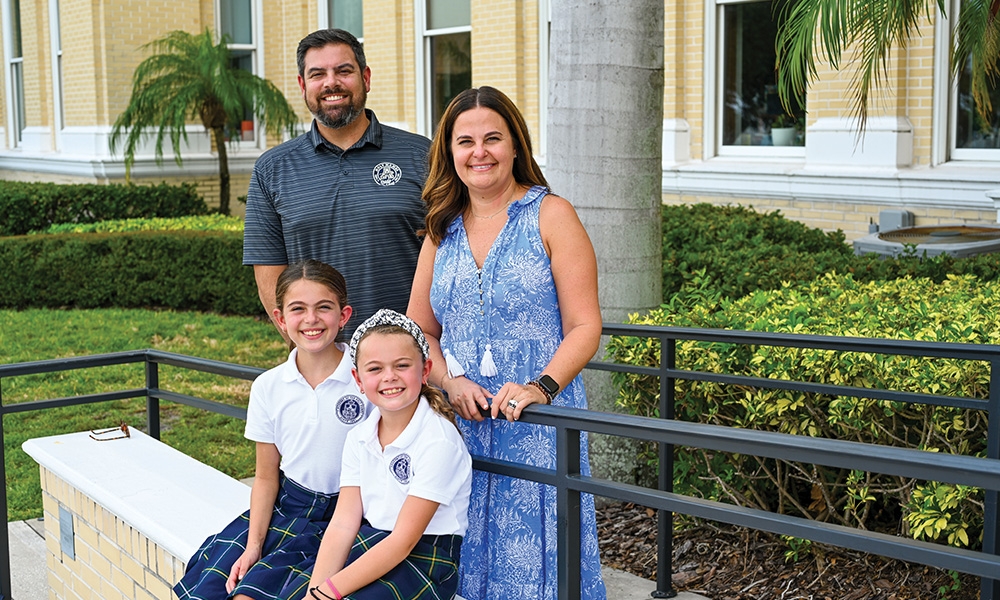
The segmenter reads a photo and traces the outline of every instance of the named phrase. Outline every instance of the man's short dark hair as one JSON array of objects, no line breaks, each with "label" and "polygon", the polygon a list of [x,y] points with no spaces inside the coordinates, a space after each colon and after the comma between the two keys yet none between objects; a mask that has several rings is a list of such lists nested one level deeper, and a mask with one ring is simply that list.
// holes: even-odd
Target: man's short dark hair
[{"label": "man's short dark hair", "polygon": [[319,49],[331,44],[343,44],[349,46],[353,52],[360,71],[364,71],[366,67],[366,61],[363,46],[354,35],[347,31],[340,29],[331,28],[314,31],[300,41],[297,51],[297,64],[299,77],[304,76],[305,62],[305,55],[309,49]]}]

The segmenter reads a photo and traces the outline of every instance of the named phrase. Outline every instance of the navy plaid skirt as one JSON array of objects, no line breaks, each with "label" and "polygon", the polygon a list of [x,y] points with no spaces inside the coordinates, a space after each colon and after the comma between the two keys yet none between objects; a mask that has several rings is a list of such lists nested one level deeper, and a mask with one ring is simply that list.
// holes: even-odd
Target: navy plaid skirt
[{"label": "navy plaid skirt", "polygon": [[[361,589],[345,596],[343,600],[452,600],[458,591],[458,577],[457,573],[462,537],[455,535],[424,535],[411,552],[402,562],[380,578]],[[350,552],[346,565],[351,564],[377,543],[388,536],[390,532],[376,529],[364,521]]]},{"label": "navy plaid skirt", "polygon": [[[295,600],[305,597],[309,580],[323,534],[334,512],[337,496],[314,492],[285,477],[283,472],[280,476],[280,487],[263,547],[261,560],[249,569],[232,594],[244,594],[257,600]],[[219,533],[208,538],[189,561],[184,577],[173,587],[179,600],[219,600],[230,596],[224,588],[232,566],[245,550],[249,526],[249,510],[241,515]]]}]

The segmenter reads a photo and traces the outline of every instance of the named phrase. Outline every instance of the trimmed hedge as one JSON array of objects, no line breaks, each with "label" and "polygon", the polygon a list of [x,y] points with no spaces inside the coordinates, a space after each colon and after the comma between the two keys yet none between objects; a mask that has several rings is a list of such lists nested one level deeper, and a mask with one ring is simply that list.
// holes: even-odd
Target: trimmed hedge
[{"label": "trimmed hedge", "polygon": [[192,184],[170,185],[163,183],[151,186],[82,184],[72,185],[0,181],[0,236],[22,235],[32,231],[43,230],[56,223],[95,222],[111,219],[143,217],[176,217],[208,213],[207,206]]},{"label": "trimmed hedge", "polygon": [[257,294],[252,268],[242,265],[242,234],[229,232],[151,231],[150,232],[43,235],[0,238],[0,264],[7,265],[8,274],[0,279],[0,307],[19,309],[31,307],[64,307],[87,308],[107,307],[138,308],[160,307],[183,310],[198,310],[241,315],[258,315],[263,313]]},{"label": "trimmed hedge", "polygon": [[[714,305],[692,306],[684,313],[661,309],[629,321],[642,324],[844,336],[992,344],[1000,343],[1000,282],[987,282],[970,275],[946,276],[940,283],[928,278],[860,282],[850,275],[827,274],[814,282],[758,292],[733,300],[716,298]],[[982,492],[976,489],[813,465],[678,447],[676,451],[674,478],[676,491],[854,527],[897,532],[959,546],[977,546],[982,532]],[[726,385],[710,382],[679,381],[675,414],[681,420],[970,455],[984,455],[987,419],[981,411]],[[985,362],[936,359],[778,347],[679,341],[676,352],[678,369],[736,374],[764,378],[924,392],[968,398],[987,399],[990,368]],[[659,384],[655,378],[617,373],[613,376],[620,387],[619,404],[634,414],[657,415]],[[659,343],[643,338],[613,337],[607,349],[616,362],[658,366],[660,353]],[[640,463],[650,468],[642,477],[648,485],[657,465],[655,451],[650,447]]]},{"label": "trimmed hedge", "polygon": [[54,224],[43,232],[31,232],[35,234],[40,233],[50,234],[73,233],[109,233],[143,231],[163,231],[174,230],[197,231],[223,231],[244,232],[244,220],[239,217],[212,213],[214,214],[167,218],[137,218],[110,220],[93,223],[68,223]]},{"label": "trimmed hedge", "polygon": [[856,281],[892,280],[904,277],[925,277],[940,283],[950,274],[972,274],[985,281],[1000,279],[1000,254],[989,254],[966,258],[955,258],[950,256],[883,258],[874,255],[856,256],[841,231],[828,233],[785,218],[779,211],[763,214],[741,206],[696,205],[663,206],[662,215],[663,245],[663,301],[675,307],[705,302],[705,295],[715,298],[738,298],[759,290],[776,290],[784,284],[808,283],[828,272],[852,273]]}]

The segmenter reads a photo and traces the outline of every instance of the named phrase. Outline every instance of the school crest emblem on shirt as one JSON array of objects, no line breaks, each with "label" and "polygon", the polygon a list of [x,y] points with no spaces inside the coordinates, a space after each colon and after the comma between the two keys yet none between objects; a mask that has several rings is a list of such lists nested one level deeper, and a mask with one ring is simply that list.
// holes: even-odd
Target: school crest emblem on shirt
[{"label": "school crest emblem on shirt", "polygon": [[390,463],[390,470],[394,477],[402,484],[408,484],[411,476],[411,460],[408,454],[403,453],[395,457]]},{"label": "school crest emblem on shirt", "polygon": [[399,182],[401,178],[402,172],[399,166],[390,162],[381,162],[374,167],[372,173],[373,179],[376,184],[380,186],[392,186]]},{"label": "school crest emblem on shirt", "polygon": [[352,425],[361,421],[365,415],[364,402],[356,395],[349,394],[344,396],[337,401],[336,408],[336,413],[339,420],[346,425]]}]

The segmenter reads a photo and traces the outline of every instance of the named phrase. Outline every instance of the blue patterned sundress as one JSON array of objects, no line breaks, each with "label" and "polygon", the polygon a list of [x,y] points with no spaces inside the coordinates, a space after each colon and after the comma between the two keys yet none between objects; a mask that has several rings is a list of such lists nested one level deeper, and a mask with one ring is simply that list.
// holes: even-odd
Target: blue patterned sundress
[{"label": "blue patterned sundress", "polygon": [[[539,209],[548,189],[537,185],[508,208],[508,221],[490,248],[481,272],[474,261],[461,215],[451,223],[437,250],[430,296],[432,309],[442,328],[441,345],[461,363],[468,378],[495,394],[508,381],[524,384],[538,377],[552,358],[563,338],[562,323],[551,266],[539,232]],[[469,515],[469,527],[462,544],[460,567],[460,595],[469,600],[516,599],[556,600],[558,591],[556,490],[552,486],[474,470]],[[493,419],[476,422],[457,419],[471,454],[554,470],[556,463],[555,430],[544,426]],[[601,575],[594,503],[592,495],[581,496],[581,586],[583,599],[606,599],[606,591]],[[588,407],[581,376],[577,376],[553,401],[557,406]],[[479,366],[488,343],[499,374],[490,378],[480,375]],[[583,473],[589,476],[589,461],[585,436],[581,456]]]}]

